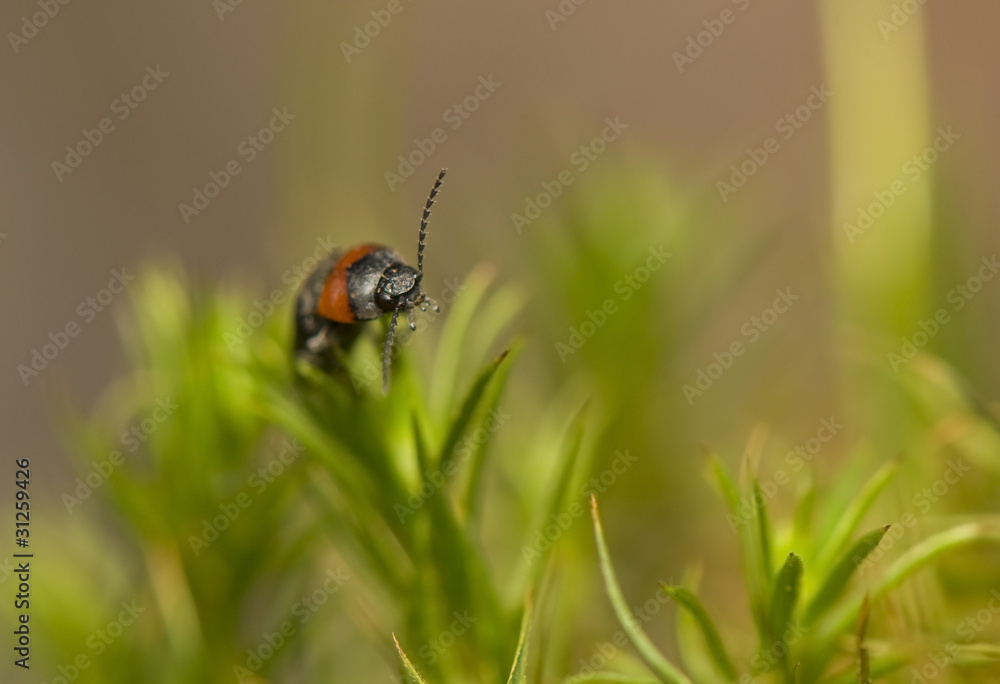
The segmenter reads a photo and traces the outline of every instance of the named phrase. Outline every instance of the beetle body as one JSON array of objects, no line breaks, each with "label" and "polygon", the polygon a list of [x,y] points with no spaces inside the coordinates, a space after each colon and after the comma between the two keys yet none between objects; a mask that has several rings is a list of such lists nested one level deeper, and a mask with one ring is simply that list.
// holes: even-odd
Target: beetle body
[{"label": "beetle body", "polygon": [[[445,170],[441,170],[425,206],[418,241],[418,268],[407,265],[400,254],[389,247],[372,243],[363,244],[344,251],[336,250],[315,269],[305,281],[298,295],[295,310],[295,353],[297,357],[330,372],[343,367],[343,355],[353,344],[361,328],[359,324],[392,314],[383,355],[383,390],[388,390],[390,357],[394,332],[399,313],[404,310],[407,314],[415,307],[424,309],[429,305],[438,308],[421,289],[423,250],[430,210],[443,181]],[[410,319],[411,330],[416,328]]]},{"label": "beetle body", "polygon": [[296,351],[298,356],[327,370],[336,366],[335,347],[346,352],[362,328],[356,324],[376,319],[400,309],[408,310],[429,301],[419,286],[419,272],[405,263],[398,252],[379,244],[364,244],[345,251],[336,251],[319,265],[308,278],[299,294],[296,307]]}]

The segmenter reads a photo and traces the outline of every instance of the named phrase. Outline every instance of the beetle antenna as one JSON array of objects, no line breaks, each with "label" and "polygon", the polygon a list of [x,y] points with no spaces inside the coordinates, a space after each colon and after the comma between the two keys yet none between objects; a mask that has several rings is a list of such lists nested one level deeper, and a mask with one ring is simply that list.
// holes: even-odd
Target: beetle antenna
[{"label": "beetle antenna", "polygon": [[419,233],[417,259],[418,267],[418,273],[422,276],[422,269],[423,255],[428,224],[428,220],[430,216],[431,210],[443,182],[447,169],[443,168],[440,172],[433,186],[423,211]]},{"label": "beetle antenna", "polygon": [[394,310],[390,323],[384,347],[383,360],[383,394],[388,394],[390,383],[390,376],[391,356],[395,331],[401,306],[397,306]]}]

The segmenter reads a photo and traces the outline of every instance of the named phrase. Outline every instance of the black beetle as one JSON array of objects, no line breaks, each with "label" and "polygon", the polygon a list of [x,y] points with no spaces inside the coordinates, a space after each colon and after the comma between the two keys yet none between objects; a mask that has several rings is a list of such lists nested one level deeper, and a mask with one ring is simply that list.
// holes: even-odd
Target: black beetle
[{"label": "black beetle", "polygon": [[395,330],[400,311],[407,311],[410,328],[415,330],[415,325],[408,313],[416,306],[425,311],[429,304],[437,312],[439,306],[421,290],[423,254],[431,209],[439,192],[447,169],[442,169],[433,186],[424,208],[419,231],[416,269],[406,264],[401,255],[391,248],[376,243],[366,243],[345,251],[336,250],[309,275],[298,294],[295,309],[295,356],[330,372],[342,366],[343,354],[352,346],[360,331],[360,323],[392,314],[383,352],[383,392],[389,389],[391,354]]}]

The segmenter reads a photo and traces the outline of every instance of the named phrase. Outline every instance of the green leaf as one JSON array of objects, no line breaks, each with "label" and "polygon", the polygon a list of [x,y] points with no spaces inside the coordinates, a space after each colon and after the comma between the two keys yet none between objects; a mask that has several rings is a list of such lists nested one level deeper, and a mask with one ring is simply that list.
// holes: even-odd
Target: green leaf
[{"label": "green leaf", "polygon": [[509,363],[509,352],[505,352],[480,372],[470,388],[450,428],[443,444],[437,469],[444,471],[457,456],[456,450],[459,441],[468,431],[482,404],[488,386],[493,379],[505,365]]},{"label": "green leaf", "polygon": [[454,403],[453,398],[457,391],[457,382],[462,353],[469,335],[473,319],[493,278],[492,271],[489,267],[477,266],[463,282],[459,294],[451,306],[438,343],[433,368],[433,382],[430,389],[430,405],[436,416],[441,417],[445,410]]},{"label": "green leaf", "polygon": [[476,321],[463,345],[463,351],[472,359],[487,358],[496,341],[502,333],[523,310],[524,297],[513,287],[506,284],[481,302],[477,310]]},{"label": "green leaf", "polygon": [[665,658],[652,643],[630,611],[614,572],[609,552],[607,548],[599,515],[596,496],[591,493],[591,504],[596,543],[606,590],[615,612],[625,632],[643,660],[660,680],[666,684],[692,684],[690,679]]},{"label": "green leaf", "polygon": [[[677,647],[682,666],[694,682],[712,682],[718,678],[716,665],[714,659],[707,646],[701,627],[689,611],[677,610],[675,616]],[[686,570],[681,584],[693,593],[697,592],[700,580],[701,570],[699,566],[693,565]]]},{"label": "green leaf", "polygon": [[796,547],[805,546],[810,549],[815,547],[813,527],[813,517],[816,501],[816,489],[814,481],[810,476],[797,494],[793,519],[792,542]]},{"label": "green leaf", "polygon": [[760,542],[760,537],[753,534],[750,525],[751,521],[746,519],[742,510],[744,503],[737,485],[729,470],[717,455],[705,448],[705,452],[708,457],[710,470],[729,511],[730,523],[735,520],[734,530],[739,540],[744,571],[746,576],[750,604],[755,623],[760,633],[764,633],[767,628],[764,597],[766,590],[766,580],[761,576],[758,549]]},{"label": "green leaf", "polygon": [[[922,541],[909,549],[892,563],[885,572],[869,589],[870,601],[877,601],[915,572],[946,552],[961,546],[986,540],[1000,543],[1000,529],[995,525],[976,522],[960,525],[936,534]],[[866,595],[857,595],[847,601],[823,623],[815,641],[821,644],[831,644],[850,631],[861,608]],[[809,664],[811,675],[821,672],[832,655],[832,649],[825,649],[825,654]],[[872,664],[873,678],[879,678],[879,664]]]},{"label": "green leaf", "polygon": [[690,613],[697,623],[712,655],[713,661],[719,672],[729,681],[737,680],[737,673],[726,651],[723,643],[714,624],[700,600],[691,592],[683,587],[661,584],[667,594]]},{"label": "green leaf", "polygon": [[707,457],[710,471],[721,495],[731,515],[738,518],[740,514],[740,495],[736,484],[728,469],[716,453],[703,446],[703,451]]},{"label": "green leaf", "polygon": [[755,504],[755,520],[758,534],[761,571],[765,581],[770,581],[774,574],[773,570],[769,520],[768,519],[766,499],[763,491],[760,485],[759,478],[754,476],[753,493]]},{"label": "green leaf", "polygon": [[[931,536],[912,547],[890,564],[886,571],[870,588],[871,601],[877,601],[915,572],[946,552],[966,544],[987,540],[1000,543],[1000,529],[997,525],[974,522],[957,526]],[[863,597],[854,598],[831,618],[831,627],[824,630],[823,637],[833,639],[847,632],[851,627],[854,617],[860,609]]]},{"label": "green leaf", "polygon": [[416,684],[427,684],[426,680],[424,680],[407,656],[401,647],[394,633],[392,636],[398,653],[400,656],[406,671]]},{"label": "green leaf", "polygon": [[[570,424],[561,449],[561,466],[558,479],[551,491],[545,512],[536,527],[540,527],[566,509],[568,502],[568,495],[573,483],[573,477],[582,447],[585,432],[590,414],[588,401],[577,412]],[[543,574],[548,567],[555,543],[542,552],[542,557],[533,563],[528,582],[528,586],[537,586]]]},{"label": "green leaf", "polygon": [[[411,417],[411,422],[414,440],[415,450],[419,471],[424,482],[427,482],[428,475],[432,469],[430,450],[425,430],[415,412]],[[435,483],[430,483],[432,487]]]},{"label": "green leaf", "polygon": [[784,631],[787,625],[793,621],[796,605],[799,597],[803,570],[803,565],[801,559],[793,553],[790,553],[776,576],[772,593],[769,617],[771,631],[770,638],[778,638]]},{"label": "green leaf", "polygon": [[867,643],[867,632],[869,623],[870,611],[870,604],[869,597],[866,595],[859,614],[857,633],[858,675],[858,684],[872,684],[872,680],[870,660],[870,655]]},{"label": "green leaf", "polygon": [[529,597],[525,603],[525,608],[521,626],[520,633],[512,667],[507,684],[527,684],[527,647],[530,636],[532,616],[533,614],[533,602]]},{"label": "green leaf", "polygon": [[858,566],[876,547],[890,527],[889,525],[872,531],[862,537],[844,553],[832,569],[824,582],[806,609],[804,622],[811,623],[831,607],[846,587],[848,582]]},{"label": "green leaf", "polygon": [[[461,497],[462,509],[467,512],[475,511],[482,500],[481,494],[482,478],[485,468],[487,450],[493,438],[494,431],[488,431],[484,440],[475,440],[473,450],[469,459],[468,476],[465,482],[464,492]],[[509,374],[523,346],[523,341],[519,339],[514,341],[501,363],[498,370],[489,386],[484,400],[482,413],[484,417],[497,410],[505,389]]]},{"label": "green leaf", "polygon": [[898,585],[913,573],[947,551],[966,544],[983,540],[1000,541],[1000,527],[994,524],[974,523],[967,523],[949,529],[931,536],[912,547],[891,564],[882,578],[877,582],[873,591],[873,598],[879,598]]},{"label": "green leaf", "polygon": [[769,593],[773,579],[773,572],[770,557],[770,532],[768,527],[765,500],[759,484],[758,475],[759,465],[767,435],[767,429],[762,425],[756,425],[752,431],[745,448],[741,464],[740,479],[741,488],[751,500],[751,507],[753,511],[753,525],[740,526],[749,598],[754,619],[761,634],[767,633],[767,617],[766,610],[769,603]]},{"label": "green leaf", "polygon": [[846,547],[862,518],[890,481],[897,470],[900,462],[898,458],[885,464],[869,479],[839,518],[838,522],[823,546],[816,562],[817,568],[825,568],[831,563],[834,557]]}]

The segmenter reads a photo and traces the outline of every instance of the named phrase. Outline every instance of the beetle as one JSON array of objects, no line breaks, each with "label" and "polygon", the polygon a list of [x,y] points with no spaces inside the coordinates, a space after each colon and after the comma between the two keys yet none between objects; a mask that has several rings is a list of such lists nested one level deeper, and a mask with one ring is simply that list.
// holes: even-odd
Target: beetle
[{"label": "beetle", "polygon": [[295,356],[331,373],[344,368],[344,357],[356,339],[364,322],[392,314],[383,350],[383,393],[389,389],[391,356],[396,325],[400,312],[405,310],[411,330],[417,329],[410,314],[413,308],[439,310],[438,305],[421,290],[423,274],[423,256],[430,214],[448,169],[441,169],[424,207],[419,230],[417,252],[417,268],[407,265],[400,254],[387,246],[375,243],[365,243],[346,250],[334,250],[305,280],[296,300],[295,311]]}]

